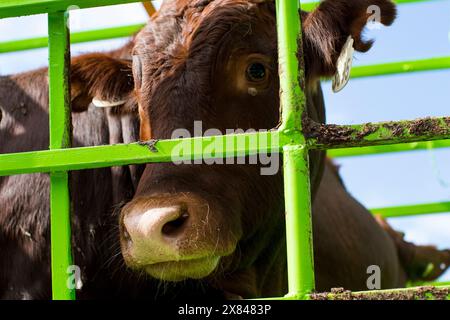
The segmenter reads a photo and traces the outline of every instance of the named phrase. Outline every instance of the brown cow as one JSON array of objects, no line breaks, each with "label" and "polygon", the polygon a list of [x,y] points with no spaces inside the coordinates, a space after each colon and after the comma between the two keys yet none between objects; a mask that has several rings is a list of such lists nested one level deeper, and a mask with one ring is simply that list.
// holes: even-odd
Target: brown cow
[{"label": "brown cow", "polygon": [[[252,297],[281,295],[286,292],[283,188],[281,175],[261,176],[258,165],[195,165],[154,164],[146,166],[142,177],[136,168],[92,170],[72,173],[72,184],[75,261],[82,268],[84,285],[80,297],[155,296],[157,279],[169,282],[191,279],[174,285],[165,295],[181,297],[204,296]],[[127,47],[111,55],[93,54],[74,58],[72,65],[72,106],[75,111],[83,111],[92,99],[116,101],[126,100],[125,105],[107,111],[93,109],[74,115],[74,145],[85,145],[135,141],[133,111],[140,112],[140,140],[170,138],[174,129],[185,128],[192,131],[194,120],[202,120],[204,128],[270,129],[277,125],[279,117],[277,58],[274,1],[199,0],[193,1],[166,1],[161,11]],[[324,291],[338,285],[353,289],[366,289],[367,266],[380,265],[382,288],[403,286],[411,266],[399,258],[395,243],[363,207],[347,194],[332,166],[328,163],[316,198],[313,215],[317,288]],[[49,298],[48,215],[48,179],[46,175],[0,178],[0,248],[0,298]],[[368,5],[377,4],[382,10],[382,22],[389,25],[395,17],[395,8],[390,1],[324,1],[314,13],[303,13],[309,117],[324,123],[324,109],[318,77],[333,75],[337,56],[348,35],[354,36],[356,49],[365,52],[371,45],[361,39]],[[35,130],[47,126],[47,87],[38,85],[46,82],[44,70],[2,79],[0,97],[5,114],[0,129],[0,153],[44,149],[49,142],[46,130]],[[128,201],[131,194],[134,198],[123,207],[119,219],[121,251],[127,266],[136,271],[131,274],[110,264],[115,246],[119,243],[110,209],[123,200]],[[322,169],[323,154],[311,153],[313,189],[318,187]],[[441,262],[448,263],[448,255],[442,254]],[[25,98],[25,111],[17,108]],[[133,182],[140,180],[135,193]]]},{"label": "brown cow", "polygon": [[[49,178],[47,174],[35,174],[0,177],[0,299],[51,299],[50,273],[49,228]],[[80,171],[71,173],[72,206],[73,210],[72,222],[74,233],[73,244],[75,263],[81,267],[83,288],[80,292],[80,298],[84,297],[84,292],[90,293],[91,279],[96,278],[101,283],[102,267],[112,256],[120,253],[119,247],[115,245],[117,222],[112,214],[114,206],[130,198],[134,192],[134,185],[137,180],[132,167]],[[48,127],[48,96],[47,69],[42,69],[8,77],[0,77],[0,107],[3,112],[3,118],[0,124],[0,153],[8,153],[48,149],[49,142]],[[132,119],[128,116],[114,117],[104,110],[94,108],[87,112],[73,114],[73,146],[89,146],[129,141],[138,131],[136,118]],[[93,295],[108,297],[108,287],[104,285],[104,292]]]},{"label": "brown cow", "polygon": [[[201,119],[204,129],[215,128],[223,132],[230,128],[255,129],[269,129],[277,126],[279,119],[278,80],[274,1],[261,1],[216,0],[212,1],[166,1],[158,15],[135,37],[132,52],[133,65],[128,72],[133,73],[134,85],[115,79],[127,73],[128,62],[98,55],[86,56],[76,61],[84,70],[74,67],[75,79],[92,84],[77,94],[90,98],[117,101],[125,100],[128,106],[138,105],[141,140],[170,138],[175,130],[183,127],[194,134],[194,122]],[[146,167],[133,200],[123,208],[120,219],[122,254],[129,267],[165,281],[206,278],[222,290],[246,297],[281,294],[285,281],[282,185],[280,175],[265,177],[258,174],[258,167],[242,165],[226,166],[151,164]],[[369,16],[368,7],[375,4],[380,8],[382,24],[390,25],[395,17],[395,6],[389,1],[325,1],[312,13],[302,13],[305,49],[303,53],[306,66],[306,87],[309,117],[316,121],[325,122],[318,77],[334,75],[336,60],[348,35],[354,38],[356,51],[367,51],[373,42],[363,40],[361,34]],[[355,215],[355,224],[339,242],[375,243],[371,249],[345,248],[352,253],[359,251],[358,266],[372,264],[383,266],[384,287],[396,286],[402,283],[399,267],[395,263],[395,249],[372,218]],[[313,189],[317,187],[320,177],[323,154],[311,153]],[[346,272],[353,280],[343,284],[353,288],[364,288],[365,282],[355,280],[355,275],[364,273],[366,269],[357,271],[350,268]],[[339,265],[343,265],[344,252],[330,245]],[[318,288],[325,289],[320,285],[327,274],[336,277],[332,270],[318,274]],[[332,218],[316,223],[316,229],[324,228]],[[329,243],[336,243],[327,237],[322,237]],[[351,226],[340,222],[344,229]],[[327,234],[322,230],[314,234]]]}]

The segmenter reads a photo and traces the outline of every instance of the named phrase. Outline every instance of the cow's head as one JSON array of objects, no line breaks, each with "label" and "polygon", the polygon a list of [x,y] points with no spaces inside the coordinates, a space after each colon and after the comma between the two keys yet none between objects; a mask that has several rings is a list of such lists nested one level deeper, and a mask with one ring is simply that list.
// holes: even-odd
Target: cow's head
[{"label": "cow's head", "polygon": [[[274,1],[254,0],[180,0],[165,2],[159,14],[134,38],[130,62],[98,54],[88,55],[74,60],[72,77],[74,108],[79,109],[92,99],[112,101],[129,109],[136,105],[140,116],[140,140],[169,139],[175,130],[182,128],[193,132],[194,121],[202,121],[203,129],[215,128],[225,133],[227,129],[272,129],[279,123],[279,88],[275,7]],[[161,280],[178,281],[190,278],[197,279],[248,268],[262,257],[267,265],[271,264],[276,251],[283,248],[284,216],[281,175],[261,177],[259,167],[254,165],[178,165],[170,164],[147,164],[134,199],[123,208],[120,218],[122,252],[127,265],[133,269],[144,270],[150,275]],[[361,34],[371,14],[369,7],[375,5],[380,9],[380,22],[388,26],[395,19],[395,6],[388,0],[326,0],[312,13],[301,12],[303,26],[309,115],[316,121],[324,121],[318,78],[332,76],[336,71],[336,63],[343,46],[349,36],[353,36],[355,50],[367,51],[373,43],[363,40]],[[312,166],[316,165],[320,160],[312,158]]]}]

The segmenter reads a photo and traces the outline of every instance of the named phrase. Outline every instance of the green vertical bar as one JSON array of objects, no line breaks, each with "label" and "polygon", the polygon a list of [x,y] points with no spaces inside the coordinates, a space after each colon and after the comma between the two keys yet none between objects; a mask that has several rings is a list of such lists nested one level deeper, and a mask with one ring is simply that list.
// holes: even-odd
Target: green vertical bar
[{"label": "green vertical bar", "polygon": [[305,295],[312,292],[315,288],[312,231],[309,172],[308,157],[307,149],[303,146],[299,145],[284,146],[284,176],[286,211],[286,234],[288,261],[289,296],[301,299],[305,298]]},{"label": "green vertical bar", "polygon": [[306,100],[304,92],[300,87],[299,79],[304,83],[303,59],[297,60],[298,49],[302,47],[302,37],[300,25],[299,6],[298,0],[276,0],[279,53],[281,99],[282,111],[282,124],[280,128],[281,133],[290,138],[290,144],[283,147],[285,196],[286,208],[286,235],[287,247],[289,291],[288,296],[300,299],[305,299],[307,294],[314,290],[315,285],[312,236],[311,201],[308,150],[306,146],[306,140],[302,133],[302,118],[306,108]]},{"label": "green vertical bar", "polygon": [[[49,42],[49,97],[50,145],[50,149],[67,148],[71,146],[71,124],[69,78],[70,55],[68,21],[68,12],[57,12],[48,14]],[[70,203],[68,172],[56,172],[50,174],[51,188],[50,192],[51,248],[52,292],[53,300],[75,300],[75,289],[68,286],[68,267],[72,265],[71,242]]]},{"label": "green vertical bar", "polygon": [[299,79],[304,79],[304,70],[299,68],[299,62],[303,67],[303,57],[300,62],[296,59],[299,46],[302,42],[301,39],[300,18],[298,13],[299,8],[299,4],[297,0],[277,0],[277,17],[278,35],[280,85],[281,91],[282,115],[282,123],[279,130],[289,133],[293,131],[301,131],[301,119],[306,103],[306,99],[304,93],[300,87]]}]

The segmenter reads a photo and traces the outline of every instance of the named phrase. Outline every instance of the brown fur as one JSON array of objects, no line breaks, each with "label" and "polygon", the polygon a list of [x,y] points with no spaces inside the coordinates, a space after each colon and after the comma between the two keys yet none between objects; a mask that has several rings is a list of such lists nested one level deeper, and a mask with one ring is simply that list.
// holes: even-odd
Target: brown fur
[{"label": "brown fur", "polygon": [[[49,179],[47,173],[6,177],[0,177],[0,299],[46,299],[50,298],[49,194]],[[120,250],[115,237],[118,230],[116,219],[113,213],[114,207],[132,196],[139,173],[134,167],[117,168],[79,171],[71,173],[71,186],[73,217],[72,221],[73,235],[72,244],[75,263],[81,268],[84,287],[78,294],[79,298],[110,296],[115,295],[114,291],[108,292],[108,283],[117,265],[105,271],[105,267]],[[10,77],[0,77],[0,106],[4,115],[0,127],[0,153],[10,153],[48,149],[48,100],[47,69],[42,69]],[[116,117],[103,110],[90,108],[86,113],[73,113],[73,146],[76,147],[135,141],[137,134],[137,118],[132,119],[126,116]]]},{"label": "brown fur", "polygon": [[362,33],[370,15],[367,11],[369,6],[375,5],[380,8],[381,18],[381,23],[388,26],[392,24],[396,16],[396,8],[393,2],[384,0],[352,0],[348,1],[322,1],[317,9],[313,12],[309,14],[303,12],[303,25],[305,37],[305,62],[307,66],[306,70],[312,77],[323,76],[332,76],[336,70],[336,61],[345,42],[350,34],[355,41],[354,47],[357,51],[364,52],[368,51],[373,45],[373,40],[364,40]]}]

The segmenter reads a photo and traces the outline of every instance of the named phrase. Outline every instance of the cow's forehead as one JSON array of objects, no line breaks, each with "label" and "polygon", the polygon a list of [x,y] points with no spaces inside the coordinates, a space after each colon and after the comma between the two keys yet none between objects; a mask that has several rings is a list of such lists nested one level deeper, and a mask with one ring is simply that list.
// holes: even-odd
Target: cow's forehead
[{"label": "cow's forehead", "polygon": [[136,46],[142,50],[144,46],[152,50],[167,51],[173,46],[182,45],[189,41],[190,37],[199,27],[202,21],[208,17],[213,15],[222,9],[227,9],[240,8],[232,12],[235,20],[239,14],[243,15],[249,10],[262,3],[269,2],[273,2],[273,0],[165,0],[157,14],[142,31],[138,36]]}]

